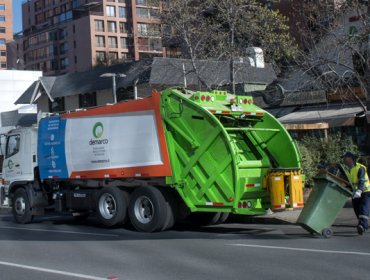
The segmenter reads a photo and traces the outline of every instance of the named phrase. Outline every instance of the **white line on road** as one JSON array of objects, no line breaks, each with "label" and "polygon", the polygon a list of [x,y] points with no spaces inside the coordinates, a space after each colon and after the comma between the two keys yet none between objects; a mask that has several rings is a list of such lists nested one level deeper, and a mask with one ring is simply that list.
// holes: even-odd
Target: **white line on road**
[{"label": "white line on road", "polygon": [[33,231],[50,232],[61,233],[74,234],[83,235],[98,236],[117,237],[119,237],[119,235],[113,234],[107,234],[91,233],[85,232],[67,231],[55,230],[39,229],[31,228],[19,227],[1,226],[0,229],[9,229],[24,230]]},{"label": "white line on road", "polygon": [[247,247],[260,248],[268,249],[285,250],[295,251],[312,252],[320,253],[337,254],[346,254],[353,255],[370,256],[370,253],[362,252],[348,251],[344,251],[324,250],[313,249],[299,248],[286,247],[272,246],[259,245],[245,244],[226,244],[229,246]]},{"label": "white line on road", "polygon": [[62,275],[66,276],[70,276],[78,278],[94,280],[107,280],[107,278],[98,277],[89,275],[74,273],[67,272],[58,270],[49,269],[40,267],[30,266],[13,263],[8,262],[4,262],[0,261],[0,265],[1,265],[20,268],[25,269],[32,270],[49,273]]}]

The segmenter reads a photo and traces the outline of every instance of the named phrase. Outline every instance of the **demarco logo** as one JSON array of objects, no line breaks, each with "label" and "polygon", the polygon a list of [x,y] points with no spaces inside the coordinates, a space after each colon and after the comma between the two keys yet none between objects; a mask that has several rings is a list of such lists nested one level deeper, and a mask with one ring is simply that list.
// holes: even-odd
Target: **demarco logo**
[{"label": "demarco logo", "polygon": [[93,145],[108,144],[108,139],[100,139],[103,135],[104,131],[104,127],[102,123],[100,122],[96,122],[94,126],[93,125],[92,133],[95,139],[98,139],[100,140],[96,140],[90,139],[89,144],[89,145]]},{"label": "demarco logo", "polygon": [[93,135],[96,139],[100,138],[103,134],[104,130],[103,124],[101,122],[97,122],[97,124],[96,122],[93,128]]}]

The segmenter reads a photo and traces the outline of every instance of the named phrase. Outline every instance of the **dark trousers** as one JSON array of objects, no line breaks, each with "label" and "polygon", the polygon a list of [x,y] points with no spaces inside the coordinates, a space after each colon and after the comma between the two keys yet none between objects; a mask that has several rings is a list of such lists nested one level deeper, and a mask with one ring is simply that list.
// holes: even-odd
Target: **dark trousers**
[{"label": "dark trousers", "polygon": [[354,211],[359,221],[359,225],[362,225],[366,231],[368,228],[368,223],[370,208],[370,192],[365,192],[360,196],[362,197],[358,198],[352,199],[352,203]]}]

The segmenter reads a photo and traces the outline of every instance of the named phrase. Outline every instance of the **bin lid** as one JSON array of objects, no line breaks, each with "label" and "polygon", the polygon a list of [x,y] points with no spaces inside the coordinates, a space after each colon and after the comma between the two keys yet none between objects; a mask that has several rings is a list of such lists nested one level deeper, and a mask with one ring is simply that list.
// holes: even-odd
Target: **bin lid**
[{"label": "bin lid", "polygon": [[343,191],[347,192],[350,197],[352,194],[352,190],[353,188],[350,182],[343,179],[337,176],[327,172],[328,173],[322,173],[315,177],[314,178],[314,179],[323,180],[323,179],[331,182],[335,184],[343,189]]}]

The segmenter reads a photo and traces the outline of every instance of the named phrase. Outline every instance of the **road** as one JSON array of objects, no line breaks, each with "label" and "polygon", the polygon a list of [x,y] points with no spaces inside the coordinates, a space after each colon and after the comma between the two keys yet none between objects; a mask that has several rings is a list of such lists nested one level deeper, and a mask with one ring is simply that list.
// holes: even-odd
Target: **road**
[{"label": "road", "polygon": [[151,234],[139,233],[128,227],[122,228],[107,229],[100,227],[93,218],[83,222],[77,222],[69,217],[52,217],[40,218],[30,225],[15,224],[9,214],[0,214],[0,279],[34,280],[47,279],[99,279],[135,280],[210,279],[331,279],[366,279],[370,260],[370,235],[358,236],[354,227],[355,223],[351,208],[343,211],[333,227],[335,234],[332,238],[326,239],[311,235],[295,224],[266,224],[269,220],[259,223],[247,224],[229,223],[222,225],[199,228],[193,228],[188,225],[180,225],[171,231]]}]

